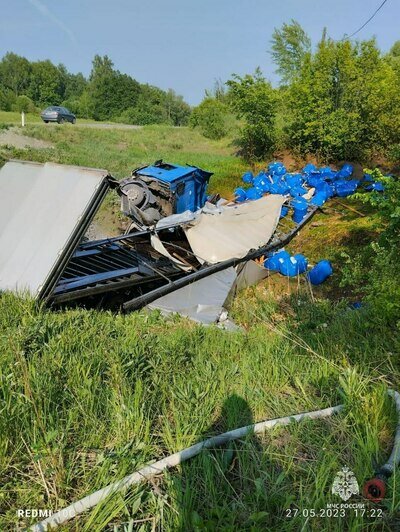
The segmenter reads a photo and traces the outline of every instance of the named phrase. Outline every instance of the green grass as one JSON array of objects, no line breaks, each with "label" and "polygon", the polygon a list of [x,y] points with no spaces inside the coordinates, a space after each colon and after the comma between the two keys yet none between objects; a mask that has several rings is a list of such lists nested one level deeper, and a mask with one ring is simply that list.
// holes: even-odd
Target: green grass
[{"label": "green grass", "polygon": [[[301,511],[341,501],[331,494],[333,479],[343,465],[353,470],[360,485],[373,474],[374,464],[384,462],[392,445],[395,426],[395,411],[385,392],[387,385],[399,389],[399,331],[386,325],[366,307],[354,312],[331,287],[339,287],[341,253],[351,253],[379,228],[370,212],[366,218],[331,204],[337,211],[320,216],[292,242],[291,249],[307,253],[313,261],[326,257],[334,260],[335,276],[311,295],[305,283],[274,277],[237,295],[230,315],[245,331],[229,333],[213,327],[205,328],[180,318],[168,319],[143,311],[126,315],[90,310],[53,311],[7,293],[0,295],[0,530],[12,530],[32,524],[35,520],[16,518],[17,508],[59,509],[146,464],[214,434],[252,422],[345,402],[345,411],[335,417],[273,430],[261,437],[249,437],[218,450],[207,451],[182,466],[110,500],[67,525],[64,530],[169,530],[393,530],[398,526],[400,504],[399,473],[391,479],[387,498],[380,506],[384,518],[374,519],[349,511],[345,518],[304,518]],[[189,129],[150,127],[129,131],[31,127],[29,134],[55,143],[54,150],[3,150],[2,155],[108,168],[117,178],[128,174],[133,167],[161,157],[170,161],[195,164],[216,172],[212,187],[226,194],[232,190],[245,166],[235,157],[229,140],[212,143]],[[286,518],[288,508],[300,508],[297,517]],[[348,502],[362,502],[356,495]]]}]

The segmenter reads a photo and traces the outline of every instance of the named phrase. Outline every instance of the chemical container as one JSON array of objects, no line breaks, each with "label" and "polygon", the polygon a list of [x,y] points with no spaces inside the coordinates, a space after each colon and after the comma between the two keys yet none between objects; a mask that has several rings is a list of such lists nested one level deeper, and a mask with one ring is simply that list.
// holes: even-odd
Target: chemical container
[{"label": "chemical container", "polygon": [[308,273],[308,277],[310,281],[313,285],[318,285],[322,283],[331,275],[332,275],[333,271],[331,263],[327,260],[322,260],[316,264]]}]

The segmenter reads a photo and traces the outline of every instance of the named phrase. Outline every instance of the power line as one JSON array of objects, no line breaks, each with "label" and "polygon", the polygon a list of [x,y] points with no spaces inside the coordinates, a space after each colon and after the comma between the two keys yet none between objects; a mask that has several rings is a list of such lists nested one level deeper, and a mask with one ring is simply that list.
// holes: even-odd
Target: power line
[{"label": "power line", "polygon": [[351,38],[358,33],[372,20],[385,4],[388,0],[383,0],[383,1],[369,19],[358,29],[350,35],[349,36],[345,35],[345,37],[341,40],[349,39]]}]

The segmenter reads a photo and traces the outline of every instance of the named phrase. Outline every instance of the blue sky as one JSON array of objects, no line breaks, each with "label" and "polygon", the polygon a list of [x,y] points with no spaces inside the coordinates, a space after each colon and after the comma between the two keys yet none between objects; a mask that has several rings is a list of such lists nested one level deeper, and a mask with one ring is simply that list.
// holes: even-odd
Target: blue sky
[{"label": "blue sky", "polygon": [[[277,80],[268,50],[273,29],[292,18],[300,22],[315,43],[325,25],[331,37],[338,39],[360,27],[379,5],[382,0],[127,0],[1,0],[0,39],[0,55],[12,51],[33,60],[50,58],[54,63],[64,63],[70,71],[89,74],[94,54],[108,54],[118,69],[131,75],[141,82],[148,82],[165,89],[172,88],[184,96],[189,103],[195,104],[201,101],[205,88],[212,87],[216,78],[227,79],[234,73],[242,74],[251,73],[258,65],[272,82]],[[400,4],[398,0],[389,0],[376,17],[357,37],[368,38],[375,35],[381,48],[386,51],[399,36]]]}]

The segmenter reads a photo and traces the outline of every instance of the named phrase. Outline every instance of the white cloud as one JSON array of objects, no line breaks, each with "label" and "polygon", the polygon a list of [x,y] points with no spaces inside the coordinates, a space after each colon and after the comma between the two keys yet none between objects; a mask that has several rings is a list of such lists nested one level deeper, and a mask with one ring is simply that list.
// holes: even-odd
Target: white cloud
[{"label": "white cloud", "polygon": [[28,0],[29,3],[39,11],[42,15],[48,19],[64,31],[67,35],[72,43],[76,45],[77,41],[75,35],[71,29],[67,26],[57,17],[49,10],[47,6],[43,4],[40,0]]}]

